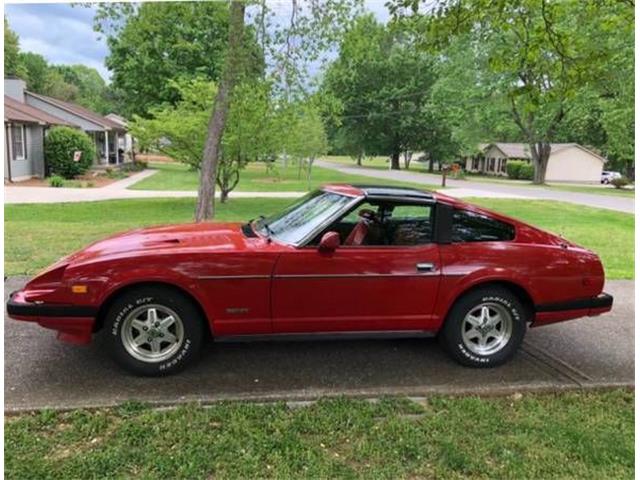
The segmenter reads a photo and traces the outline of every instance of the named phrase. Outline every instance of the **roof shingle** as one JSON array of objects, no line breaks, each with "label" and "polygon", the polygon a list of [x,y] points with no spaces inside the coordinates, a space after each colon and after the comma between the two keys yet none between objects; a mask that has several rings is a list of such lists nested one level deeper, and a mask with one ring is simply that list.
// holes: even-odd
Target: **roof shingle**
[{"label": "roof shingle", "polygon": [[106,129],[125,130],[122,126],[115,122],[90,110],[73,103],[64,101],[43,95],[30,92],[25,92],[25,94],[30,95],[43,101],[51,104],[63,110],[65,110],[75,115],[101,126]]},{"label": "roof shingle", "polygon": [[71,123],[59,118],[44,111],[27,104],[18,101],[11,97],[4,95],[4,115],[5,121],[11,121],[29,123],[35,123],[43,125],[53,125],[76,126]]}]

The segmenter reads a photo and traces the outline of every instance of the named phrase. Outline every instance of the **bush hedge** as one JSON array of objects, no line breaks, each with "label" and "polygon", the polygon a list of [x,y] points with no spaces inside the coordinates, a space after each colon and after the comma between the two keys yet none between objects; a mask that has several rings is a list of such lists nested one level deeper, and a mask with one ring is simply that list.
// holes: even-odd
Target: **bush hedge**
[{"label": "bush hedge", "polygon": [[614,186],[616,189],[620,189],[630,184],[631,183],[629,179],[624,176],[620,176],[622,177],[611,179],[610,184]]},{"label": "bush hedge", "polygon": [[520,169],[518,178],[522,180],[533,180],[534,176],[534,167],[532,164],[526,163]]},{"label": "bush hedge", "polygon": [[[50,170],[50,174],[62,176],[67,179],[73,178],[86,172],[93,162],[95,157],[95,148],[94,143],[90,137],[82,131],[68,127],[54,127],[46,134],[44,151],[46,160]],[[83,152],[78,162],[74,161],[74,153],[77,151]]]},{"label": "bush hedge", "polygon": [[508,177],[512,179],[533,180],[534,174],[534,168],[532,164],[528,162],[517,160],[511,160],[507,161],[506,168]]},{"label": "bush hedge", "polygon": [[512,179],[517,179],[519,178],[521,167],[527,164],[523,161],[513,160],[509,160],[511,161],[507,161],[506,168],[508,177]]}]

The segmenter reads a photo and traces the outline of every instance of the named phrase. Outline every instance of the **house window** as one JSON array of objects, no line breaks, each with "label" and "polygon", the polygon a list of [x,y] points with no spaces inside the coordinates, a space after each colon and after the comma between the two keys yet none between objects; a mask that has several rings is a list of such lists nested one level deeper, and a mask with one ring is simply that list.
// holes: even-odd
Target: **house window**
[{"label": "house window", "polygon": [[26,131],[23,125],[13,125],[11,128],[12,156],[12,160],[22,160],[26,158]]}]

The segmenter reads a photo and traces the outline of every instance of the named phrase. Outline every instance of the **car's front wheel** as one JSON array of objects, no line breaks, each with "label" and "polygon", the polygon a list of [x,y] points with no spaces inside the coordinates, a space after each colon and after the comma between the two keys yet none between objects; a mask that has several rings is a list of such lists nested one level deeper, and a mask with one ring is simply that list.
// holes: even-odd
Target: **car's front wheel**
[{"label": "car's front wheel", "polygon": [[110,351],[116,362],[129,371],[138,375],[153,376],[166,375],[179,371],[196,358],[201,348],[204,337],[203,321],[200,313],[189,298],[172,289],[161,287],[150,286],[138,288],[127,292],[117,298],[108,310],[105,320]]},{"label": "car's front wheel", "polygon": [[497,286],[482,288],[469,292],[458,300],[451,309],[440,334],[441,343],[454,359],[465,366],[482,367],[492,367],[502,364],[513,356],[523,341],[527,326],[527,312],[518,298],[507,289]]}]

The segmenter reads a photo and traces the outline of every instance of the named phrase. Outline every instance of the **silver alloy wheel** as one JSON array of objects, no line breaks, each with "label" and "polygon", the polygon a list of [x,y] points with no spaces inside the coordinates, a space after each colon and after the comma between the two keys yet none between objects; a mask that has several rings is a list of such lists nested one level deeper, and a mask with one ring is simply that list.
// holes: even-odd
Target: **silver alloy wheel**
[{"label": "silver alloy wheel", "polygon": [[137,308],[130,312],[124,320],[121,331],[121,340],[127,352],[133,357],[141,361],[149,363],[157,363],[166,360],[175,354],[182,346],[184,339],[184,329],[182,320],[174,311],[163,305],[155,304],[149,304]]},{"label": "silver alloy wheel", "polygon": [[462,323],[462,339],[465,347],[475,354],[485,356],[493,354],[501,350],[509,341],[511,337],[513,328],[513,319],[511,314],[507,308],[499,303],[491,302],[485,302],[473,307],[466,315]]}]

